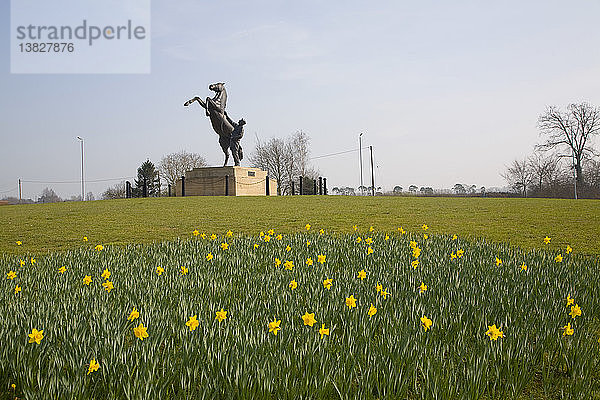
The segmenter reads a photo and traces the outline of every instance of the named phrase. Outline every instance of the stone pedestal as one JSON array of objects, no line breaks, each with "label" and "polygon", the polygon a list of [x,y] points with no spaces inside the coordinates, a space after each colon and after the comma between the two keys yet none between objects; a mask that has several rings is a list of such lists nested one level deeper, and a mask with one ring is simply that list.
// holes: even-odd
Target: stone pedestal
[{"label": "stone pedestal", "polygon": [[[226,166],[224,167],[207,167],[197,168],[186,172],[184,184],[185,192],[185,196],[263,196],[267,195],[267,191],[270,196],[277,196],[277,183],[274,179],[269,179],[269,189],[267,190],[267,172],[258,168],[254,168],[234,166]],[[175,190],[175,196],[182,196],[182,180],[178,179]]]}]

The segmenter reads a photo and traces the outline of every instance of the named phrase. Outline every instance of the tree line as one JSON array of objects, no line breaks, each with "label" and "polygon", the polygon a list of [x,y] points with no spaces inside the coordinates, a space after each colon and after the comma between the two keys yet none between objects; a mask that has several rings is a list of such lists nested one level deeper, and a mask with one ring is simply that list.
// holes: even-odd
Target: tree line
[{"label": "tree line", "polygon": [[600,153],[594,148],[594,139],[600,132],[600,108],[584,102],[569,104],[564,111],[555,106],[550,106],[538,117],[538,127],[543,141],[535,146],[533,154],[523,159],[516,159],[508,166],[502,175],[512,191],[524,197],[600,198]]}]

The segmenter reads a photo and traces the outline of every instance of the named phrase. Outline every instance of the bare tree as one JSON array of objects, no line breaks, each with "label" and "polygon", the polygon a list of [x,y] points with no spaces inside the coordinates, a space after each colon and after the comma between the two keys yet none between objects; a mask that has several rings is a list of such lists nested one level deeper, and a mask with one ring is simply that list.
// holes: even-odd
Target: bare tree
[{"label": "bare tree", "polygon": [[297,181],[300,176],[312,179],[316,179],[319,173],[310,166],[309,155],[310,157],[310,139],[306,133],[299,131],[289,137],[284,139],[276,138],[272,138],[266,142],[261,142],[257,137],[257,142],[255,150],[249,157],[250,162],[257,167],[267,171],[270,178],[276,179],[278,186],[278,194],[291,194],[291,183]]},{"label": "bare tree", "polygon": [[59,202],[63,200],[57,195],[53,189],[47,187],[42,190],[41,196],[38,199],[38,203],[50,203]]},{"label": "bare tree", "polygon": [[542,192],[544,188],[544,184],[547,187],[553,184],[556,178],[559,166],[558,165],[558,161],[556,155],[545,156],[543,153],[535,152],[529,159],[529,163],[532,175],[532,181],[536,183],[538,192]]},{"label": "bare tree", "polygon": [[567,105],[566,113],[553,106],[549,107],[544,114],[540,116],[538,122],[540,130],[540,134],[546,137],[546,142],[536,147],[542,150],[549,150],[558,149],[567,153],[559,154],[559,157],[572,157],[576,176],[576,182],[581,187],[584,182],[582,170],[582,163],[595,153],[591,146],[591,142],[592,136],[600,133],[600,107],[595,107],[585,102],[583,103]]},{"label": "bare tree", "polygon": [[161,176],[163,178],[174,187],[177,180],[188,171],[194,168],[198,168],[207,165],[206,159],[200,155],[195,153],[190,153],[184,150],[177,153],[172,153],[167,155],[162,158],[158,165]]},{"label": "bare tree", "polygon": [[530,164],[527,159],[521,160],[523,161],[516,160],[508,167],[506,172],[502,174],[503,177],[511,187],[514,190],[518,193],[522,193],[523,197],[527,197],[527,190],[533,181],[533,173]]},{"label": "bare tree", "polygon": [[126,196],[126,185],[125,181],[123,181],[113,186],[108,188],[102,195],[102,199],[114,199],[125,198]]}]

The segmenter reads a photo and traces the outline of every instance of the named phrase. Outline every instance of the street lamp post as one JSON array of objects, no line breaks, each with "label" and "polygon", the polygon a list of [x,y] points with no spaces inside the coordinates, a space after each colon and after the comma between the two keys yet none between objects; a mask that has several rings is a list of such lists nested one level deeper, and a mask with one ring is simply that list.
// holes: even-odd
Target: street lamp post
[{"label": "street lamp post", "polygon": [[362,152],[362,137],[363,133],[360,133],[359,138],[359,150],[360,170],[360,187],[361,195],[364,194],[363,191],[363,186],[364,188],[363,181],[363,171]]},{"label": "street lamp post", "polygon": [[84,192],[84,139],[79,136],[76,138],[80,141],[81,145],[81,193],[82,201],[85,201]]}]

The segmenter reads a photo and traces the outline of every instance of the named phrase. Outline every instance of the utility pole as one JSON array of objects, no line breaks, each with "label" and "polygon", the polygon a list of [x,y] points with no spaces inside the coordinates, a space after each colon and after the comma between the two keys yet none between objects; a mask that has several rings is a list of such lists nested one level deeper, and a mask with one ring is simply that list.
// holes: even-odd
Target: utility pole
[{"label": "utility pole", "polygon": [[19,193],[19,204],[21,204],[22,200],[22,192],[21,181],[20,177],[18,181]]},{"label": "utility pole", "polygon": [[578,199],[577,192],[577,172],[575,168],[575,158],[574,149],[572,152],[572,163],[574,178],[574,195],[576,201]]},{"label": "utility pole", "polygon": [[373,152],[372,145],[369,146],[370,151],[371,167],[372,188],[372,196],[375,196],[374,176],[373,161]]},{"label": "utility pole", "polygon": [[81,145],[81,193],[82,201],[85,201],[84,182],[84,139],[77,135],[77,139],[80,141]]},{"label": "utility pole", "polygon": [[360,170],[360,188],[361,194],[365,194],[363,192],[363,186],[364,188],[363,181],[363,171],[362,152],[362,137],[363,133],[360,133],[359,138],[359,150]]}]

